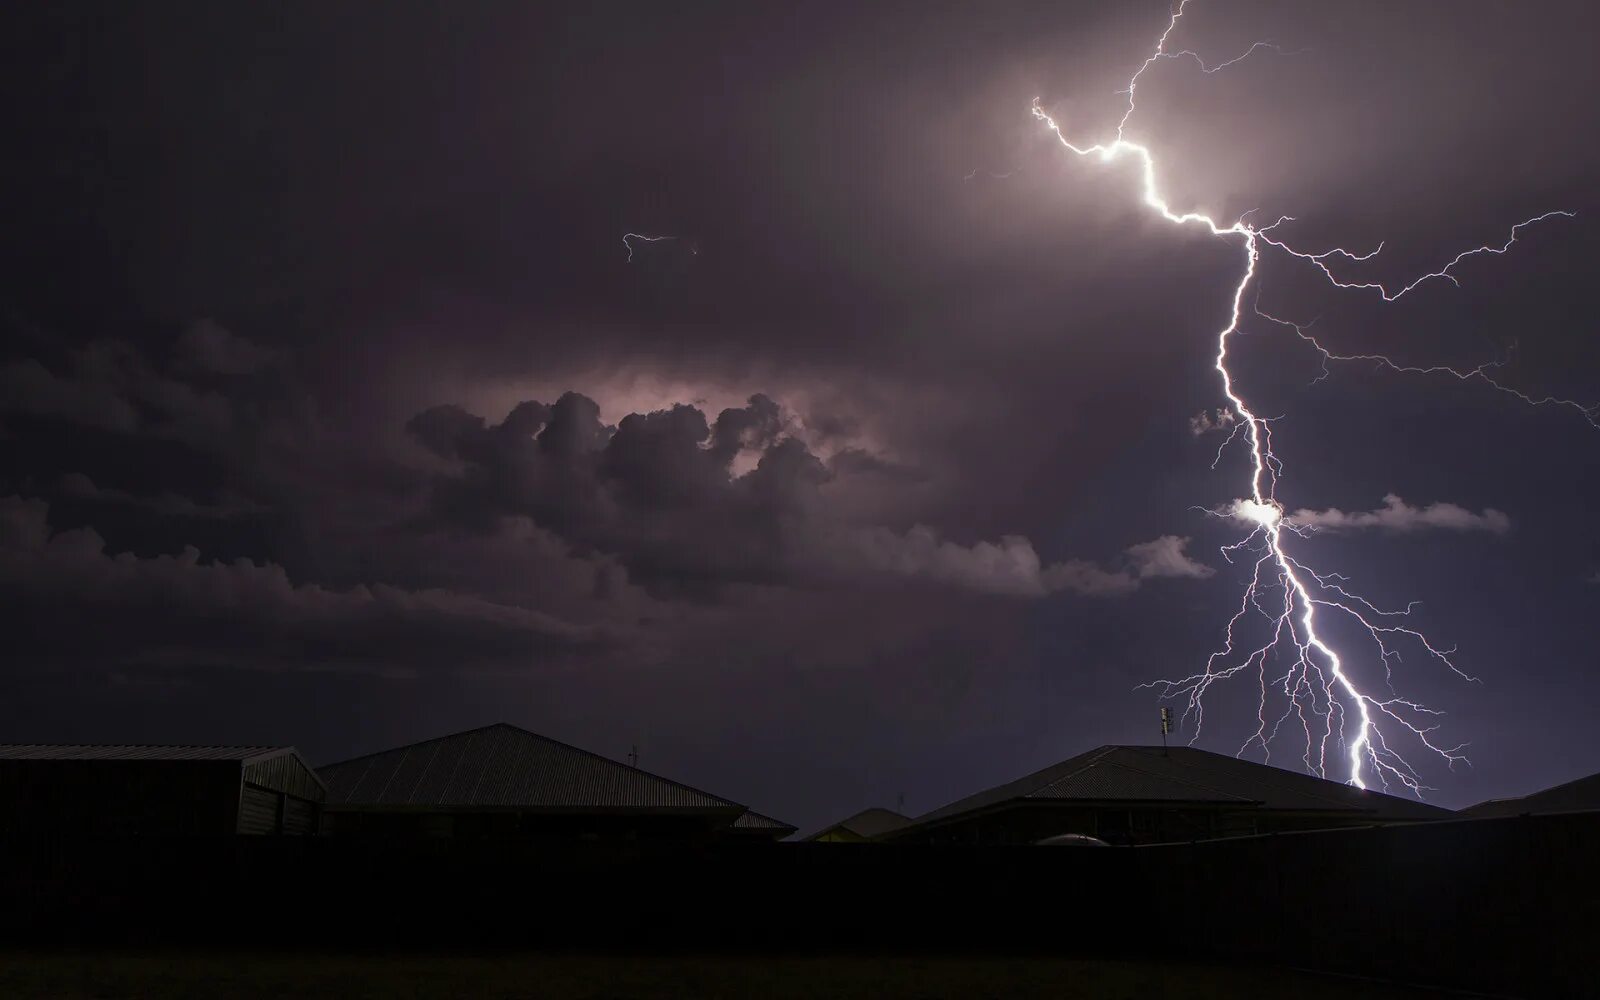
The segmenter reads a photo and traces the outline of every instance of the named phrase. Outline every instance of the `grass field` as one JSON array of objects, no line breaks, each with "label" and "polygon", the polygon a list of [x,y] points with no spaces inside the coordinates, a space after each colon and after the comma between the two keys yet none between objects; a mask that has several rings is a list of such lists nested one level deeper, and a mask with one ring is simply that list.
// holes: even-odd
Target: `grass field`
[{"label": "grass field", "polygon": [[124,998],[216,1000],[220,998],[415,998],[550,998],[554,1000],[675,1000],[679,998],[801,1000],[906,997],[930,1000],[1000,997],[1113,1000],[1195,1000],[1202,998],[1404,998],[1440,995],[1429,992],[1272,969],[1057,959],[858,957],[629,957],[522,955],[356,955],[263,953],[93,952],[12,953],[0,953],[0,997],[69,1000]]}]

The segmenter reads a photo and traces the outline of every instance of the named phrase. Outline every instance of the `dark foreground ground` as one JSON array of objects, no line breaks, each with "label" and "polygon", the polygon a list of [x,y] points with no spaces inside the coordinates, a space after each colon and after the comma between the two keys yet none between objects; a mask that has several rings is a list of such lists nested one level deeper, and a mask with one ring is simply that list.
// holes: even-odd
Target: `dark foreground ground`
[{"label": "dark foreground ground", "polygon": [[54,837],[0,841],[0,1000],[12,997],[500,996],[555,997],[1281,997],[1418,995],[1375,985],[1382,981],[1529,998],[1600,997],[1595,967],[1600,923],[1600,813],[1335,830],[1140,848],[1080,848],[850,844],[668,845],[346,837]]},{"label": "dark foreground ground", "polygon": [[0,953],[0,995],[14,1000],[112,998],[196,1000],[219,998],[416,998],[549,998],[553,1000],[674,1000],[678,998],[802,1000],[908,997],[928,999],[1006,997],[1064,1000],[1194,1000],[1258,998],[1406,998],[1451,995],[1372,982],[1333,978],[1287,970],[1180,963],[1164,964],[1036,958],[783,957],[628,957],[512,955],[326,955],[307,953],[56,952]]}]

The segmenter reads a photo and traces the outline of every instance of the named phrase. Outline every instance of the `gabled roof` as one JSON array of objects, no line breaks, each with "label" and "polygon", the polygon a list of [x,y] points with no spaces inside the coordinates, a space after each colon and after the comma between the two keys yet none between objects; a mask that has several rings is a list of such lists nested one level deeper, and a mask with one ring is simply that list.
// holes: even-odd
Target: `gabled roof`
[{"label": "gabled roof", "polygon": [[738,830],[763,833],[769,835],[774,839],[780,839],[796,832],[797,828],[774,818],[748,810],[735,821],[733,827]]},{"label": "gabled roof", "polygon": [[1600,774],[1594,774],[1522,797],[1490,800],[1461,810],[1459,815],[1465,818],[1493,818],[1515,816],[1526,814],[1592,811],[1600,811]]},{"label": "gabled roof", "polygon": [[1425,820],[1446,818],[1453,814],[1445,809],[1304,774],[1189,747],[1109,746],[1101,747],[917,817],[915,824],[921,825],[1014,801],[1092,801],[1097,802],[1206,803],[1302,812],[1342,811],[1369,814],[1376,820]]},{"label": "gabled roof", "polygon": [[92,745],[72,744],[51,745],[25,744],[0,744],[0,760],[41,760],[64,761],[111,760],[219,761],[253,762],[296,752],[293,747],[192,745]]},{"label": "gabled roof", "polygon": [[885,808],[869,808],[844,819],[804,838],[807,841],[812,841],[837,832],[844,832],[867,839],[873,838],[900,828],[912,822],[911,818]]},{"label": "gabled roof", "polygon": [[502,722],[329,765],[317,769],[328,788],[329,806],[499,808],[566,810],[598,809],[729,812],[730,818],[745,811],[742,805]]}]

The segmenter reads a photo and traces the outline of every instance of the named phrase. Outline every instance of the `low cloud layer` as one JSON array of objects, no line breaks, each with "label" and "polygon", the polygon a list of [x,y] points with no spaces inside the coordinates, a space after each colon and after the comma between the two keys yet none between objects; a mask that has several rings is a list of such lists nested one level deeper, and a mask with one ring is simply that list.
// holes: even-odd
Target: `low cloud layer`
[{"label": "low cloud layer", "polygon": [[1502,535],[1511,529],[1511,521],[1508,515],[1494,508],[1487,508],[1477,513],[1452,503],[1439,502],[1423,506],[1412,506],[1395,494],[1387,494],[1382,507],[1371,511],[1346,512],[1337,508],[1322,510],[1299,509],[1289,516],[1288,521],[1293,525],[1332,531],[1375,530],[1396,533],[1410,533],[1435,530],[1465,532],[1479,531]]},{"label": "low cloud layer", "polygon": [[1044,565],[1028,538],[1007,535],[997,543],[981,542],[965,547],[939,538],[932,529],[919,525],[903,535],[880,529],[858,533],[859,553],[866,564],[876,571],[934,580],[984,592],[1021,597],[1038,597],[1061,591],[1103,598],[1131,593],[1147,580],[1158,578],[1206,578],[1215,571],[1191,559],[1184,550],[1190,539],[1169,535],[1127,547],[1118,567],[1110,569],[1082,559]]},{"label": "low cloud layer", "polygon": [[101,487],[83,473],[72,473],[62,477],[57,489],[62,497],[94,503],[133,507],[163,516],[210,519],[228,519],[263,514],[267,508],[236,496],[224,496],[216,503],[205,503],[168,491],[152,495],[138,495],[127,491]]},{"label": "low cloud layer", "polygon": [[410,589],[379,583],[337,589],[292,581],[283,566],[240,560],[227,563],[206,560],[191,546],[176,554],[145,557],[126,552],[113,554],[92,527],[52,531],[45,501],[0,496],[0,597],[14,612],[25,609],[33,626],[11,653],[34,662],[97,652],[107,657],[157,663],[189,663],[214,658],[230,664],[323,669],[353,666],[376,668],[416,664],[419,652],[466,662],[526,661],[531,657],[605,645],[617,638],[606,630],[563,621],[540,611],[496,603],[469,594],[437,588]]}]

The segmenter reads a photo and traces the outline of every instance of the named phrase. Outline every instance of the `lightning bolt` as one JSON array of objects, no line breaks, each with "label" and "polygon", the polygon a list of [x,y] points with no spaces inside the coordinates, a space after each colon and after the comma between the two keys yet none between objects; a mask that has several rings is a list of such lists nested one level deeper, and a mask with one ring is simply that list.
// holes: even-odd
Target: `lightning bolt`
[{"label": "lightning bolt", "polygon": [[633,260],[634,248],[631,241],[636,240],[649,243],[677,240],[676,236],[665,235],[655,236],[629,232],[622,235],[622,241],[627,251],[626,263]]},{"label": "lightning bolt", "polygon": [[[1277,45],[1268,41],[1257,41],[1242,54],[1210,67],[1199,54],[1191,50],[1186,50],[1170,53],[1158,50],[1154,57],[1156,60],[1165,59],[1178,60],[1187,58],[1193,60],[1204,74],[1210,75],[1241,62],[1259,50],[1269,50],[1279,54],[1289,56],[1301,54],[1308,50],[1303,49],[1291,51],[1286,51]],[[1121,90],[1117,94],[1127,94],[1128,90]]]},{"label": "lightning bolt", "polygon": [[[1261,227],[1247,221],[1251,212],[1227,224],[1200,212],[1174,210],[1160,190],[1151,148],[1125,138],[1143,75],[1163,60],[1193,59],[1206,74],[1219,71],[1270,45],[1260,41],[1238,56],[1212,67],[1191,50],[1168,52],[1168,42],[1189,4],[1179,0],[1154,48],[1123,89],[1127,103],[1113,139],[1089,145],[1075,144],[1035,99],[1032,112],[1072,154],[1108,163],[1131,158],[1140,170],[1143,203],[1174,226],[1202,226],[1215,238],[1237,240],[1243,260],[1226,325],[1218,332],[1214,367],[1236,424],[1222,448],[1241,438],[1249,445],[1250,471],[1248,496],[1210,514],[1252,525],[1246,537],[1222,550],[1227,561],[1248,560],[1254,566],[1238,607],[1225,626],[1224,643],[1194,675],[1142,685],[1186,702],[1184,721],[1194,718],[1193,740],[1198,740],[1204,721],[1204,697],[1213,685],[1242,673],[1254,673],[1261,684],[1257,728],[1239,748],[1240,755],[1257,744],[1270,759],[1270,746],[1285,726],[1299,729],[1305,737],[1305,769],[1326,777],[1332,756],[1341,753],[1348,782],[1364,789],[1372,777],[1385,789],[1395,782],[1419,796],[1426,789],[1421,774],[1392,742],[1389,734],[1405,735],[1451,766],[1465,759],[1461,747],[1436,741],[1439,712],[1394,693],[1392,666],[1401,660],[1400,644],[1412,646],[1463,680],[1475,680],[1454,665],[1452,649],[1442,649],[1405,621],[1413,608],[1382,609],[1350,589],[1345,576],[1311,570],[1293,550],[1293,543],[1313,529],[1292,523],[1275,493],[1283,467],[1272,446],[1271,420],[1251,409],[1229,369],[1230,345],[1242,328],[1244,308],[1264,247],[1312,264],[1337,288],[1373,291],[1390,303],[1431,280],[1456,282],[1455,268],[1470,257],[1508,254],[1524,228],[1571,211],[1549,212],[1513,225],[1505,243],[1467,249],[1436,269],[1399,286],[1340,278],[1335,264],[1371,260],[1383,247],[1362,254],[1341,248],[1312,252],[1298,249],[1277,236],[1278,229],[1295,220],[1287,215]],[[1403,372],[1452,375],[1463,381],[1479,380],[1532,404],[1572,407],[1600,427],[1600,407],[1528,395],[1493,379],[1494,362],[1471,370],[1400,365],[1381,355],[1337,355],[1323,346],[1302,326],[1260,313],[1252,302],[1252,310],[1276,325],[1290,327],[1328,362],[1369,361]],[[1347,618],[1369,642],[1385,677],[1382,690],[1359,685],[1347,660],[1324,636],[1324,617]],[[1243,624],[1254,615],[1266,620],[1265,639],[1258,644],[1242,639]],[[1282,694],[1285,708],[1268,710],[1274,691]]]},{"label": "lightning bolt", "polygon": [[1504,366],[1504,361],[1494,359],[1466,369],[1443,365],[1413,365],[1401,364],[1382,354],[1338,354],[1323,345],[1309,330],[1314,322],[1298,323],[1266,313],[1256,305],[1253,311],[1261,318],[1273,324],[1292,330],[1320,356],[1324,368],[1313,384],[1325,380],[1330,375],[1329,362],[1368,362],[1379,368],[1399,373],[1448,376],[1463,382],[1479,382],[1497,391],[1510,396],[1532,407],[1552,407],[1572,410],[1595,428],[1600,429],[1600,403],[1585,403],[1578,400],[1550,395],[1538,396],[1505,384],[1496,378],[1492,372]]}]

